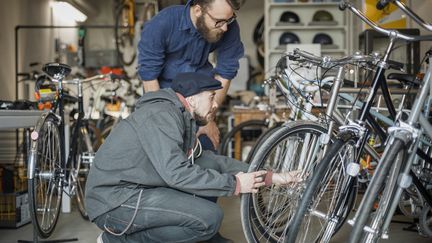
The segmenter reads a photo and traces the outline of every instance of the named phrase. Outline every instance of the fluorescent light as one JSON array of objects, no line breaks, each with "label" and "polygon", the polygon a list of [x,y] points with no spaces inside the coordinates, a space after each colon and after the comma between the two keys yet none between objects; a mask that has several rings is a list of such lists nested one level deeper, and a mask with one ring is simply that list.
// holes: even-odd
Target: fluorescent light
[{"label": "fluorescent light", "polygon": [[60,1],[54,1],[56,2],[52,2],[53,12],[54,10],[55,14],[63,17],[68,19],[72,19],[78,22],[84,22],[87,18],[88,17],[79,10],[69,3]]}]

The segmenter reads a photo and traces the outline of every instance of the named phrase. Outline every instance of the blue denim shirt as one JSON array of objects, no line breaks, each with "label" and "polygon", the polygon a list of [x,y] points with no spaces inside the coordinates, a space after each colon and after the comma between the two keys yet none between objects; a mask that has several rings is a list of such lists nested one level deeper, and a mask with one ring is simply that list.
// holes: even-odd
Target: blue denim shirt
[{"label": "blue denim shirt", "polygon": [[[238,61],[244,54],[244,48],[240,38],[239,26],[236,20],[228,26],[228,30],[218,42],[214,43],[207,42],[196,29],[193,24],[190,15],[190,4],[185,5],[179,5],[166,8],[144,25],[140,41],[138,45],[139,56],[138,57],[138,73],[141,80],[151,80],[158,79],[161,88],[165,88],[170,87],[171,81],[178,72],[202,72],[211,75],[217,74],[226,79],[232,80],[236,75],[239,65]],[[216,57],[216,67],[213,67],[208,60],[209,54],[215,51]]]}]

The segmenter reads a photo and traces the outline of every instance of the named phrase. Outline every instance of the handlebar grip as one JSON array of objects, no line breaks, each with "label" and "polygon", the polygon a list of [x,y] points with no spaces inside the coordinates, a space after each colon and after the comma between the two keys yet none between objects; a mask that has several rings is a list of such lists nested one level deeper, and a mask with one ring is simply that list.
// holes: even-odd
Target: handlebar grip
[{"label": "handlebar grip", "polygon": [[379,0],[376,5],[376,7],[378,10],[382,10],[389,4],[391,0]]}]

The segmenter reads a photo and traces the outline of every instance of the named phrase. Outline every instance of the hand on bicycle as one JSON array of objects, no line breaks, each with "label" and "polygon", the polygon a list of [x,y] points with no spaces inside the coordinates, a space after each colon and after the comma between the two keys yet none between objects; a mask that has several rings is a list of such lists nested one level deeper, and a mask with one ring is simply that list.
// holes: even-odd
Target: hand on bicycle
[{"label": "hand on bicycle", "polygon": [[303,181],[302,172],[302,170],[294,170],[296,171],[292,171],[280,173],[273,173],[272,178],[272,183],[276,185],[284,185],[292,183],[297,183]]},{"label": "hand on bicycle", "polygon": [[210,120],[206,126],[200,127],[197,133],[197,137],[204,134],[208,136],[208,137],[211,141],[215,149],[219,147],[220,139],[220,133],[218,128],[216,124],[213,120]]},{"label": "hand on bicycle", "polygon": [[236,174],[237,182],[240,183],[240,193],[256,193],[258,192],[258,188],[265,185],[264,179],[267,172],[268,171],[255,171],[257,172],[252,172],[248,173],[238,172],[240,173]]}]

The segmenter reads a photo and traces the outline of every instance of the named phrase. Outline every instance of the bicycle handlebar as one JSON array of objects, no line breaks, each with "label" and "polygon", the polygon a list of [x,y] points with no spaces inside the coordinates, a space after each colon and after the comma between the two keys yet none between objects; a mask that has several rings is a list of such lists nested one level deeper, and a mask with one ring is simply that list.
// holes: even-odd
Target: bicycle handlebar
[{"label": "bicycle handlebar", "polygon": [[337,58],[329,56],[324,56],[320,57],[308,52],[296,48],[293,52],[293,55],[290,56],[290,60],[295,60],[296,56],[299,57],[306,59],[308,61],[317,63],[328,67],[336,65],[342,65],[351,63],[356,62],[370,62],[377,61],[379,60],[377,56],[368,55],[364,55],[357,53],[356,53],[352,55],[339,58]]},{"label": "bicycle handlebar", "polygon": [[419,36],[415,36],[403,34],[395,30],[388,30],[379,26],[374,22],[367,17],[360,11],[356,8],[354,7],[352,3],[345,0],[342,0],[339,5],[339,9],[343,11],[347,8],[375,30],[378,32],[388,36],[391,38],[400,39],[405,40],[410,42],[419,41],[428,41],[432,40],[432,36],[431,35]]},{"label": "bicycle handlebar", "polygon": [[60,81],[64,84],[76,84],[90,82],[96,80],[104,79],[108,79],[111,80],[111,73],[107,73],[109,74],[101,74],[97,75],[84,79],[80,79],[64,80]]}]

